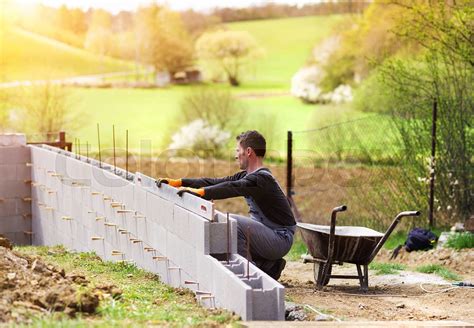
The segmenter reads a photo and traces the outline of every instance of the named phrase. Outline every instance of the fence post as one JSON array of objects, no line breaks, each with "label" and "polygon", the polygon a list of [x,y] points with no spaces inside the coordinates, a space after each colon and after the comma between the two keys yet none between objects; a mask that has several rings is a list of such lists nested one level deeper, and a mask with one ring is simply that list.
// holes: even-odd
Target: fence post
[{"label": "fence post", "polygon": [[292,152],[293,140],[292,135],[292,131],[288,131],[287,134],[287,195],[288,197],[292,196],[292,171],[293,167]]},{"label": "fence post", "polygon": [[435,178],[435,170],[436,164],[435,160],[436,148],[436,136],[437,114],[437,102],[438,101],[434,100],[433,105],[432,120],[431,143],[431,150],[430,173],[430,183],[429,206],[429,224],[430,228],[435,227],[434,208],[434,200]]}]

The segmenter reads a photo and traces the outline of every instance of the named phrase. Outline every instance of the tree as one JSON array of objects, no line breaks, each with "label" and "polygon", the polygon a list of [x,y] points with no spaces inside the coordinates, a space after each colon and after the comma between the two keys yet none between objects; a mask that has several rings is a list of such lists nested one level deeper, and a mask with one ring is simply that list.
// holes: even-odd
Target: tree
[{"label": "tree", "polygon": [[87,121],[83,115],[75,114],[71,109],[71,95],[67,88],[50,83],[46,83],[42,85],[26,87],[19,90],[16,96],[16,107],[20,109],[13,113],[14,121],[10,123],[18,130],[31,134],[46,134],[48,138],[53,137],[59,131],[66,129],[70,130],[78,127]]},{"label": "tree", "polygon": [[183,98],[180,105],[181,109],[181,113],[184,121],[188,123],[196,120],[201,119],[226,131],[234,133],[238,133],[244,120],[244,113],[243,106],[239,100],[233,96],[229,90],[218,90],[208,87],[198,87],[188,92]]},{"label": "tree", "polygon": [[97,53],[101,55],[105,55],[110,53],[112,32],[111,29],[112,23],[112,19],[111,14],[101,9],[97,9],[92,12],[91,22],[88,29],[84,43],[84,48],[93,52]]},{"label": "tree", "polygon": [[[465,0],[451,1],[437,0],[429,3],[421,1],[393,1],[403,12],[394,31],[399,38],[415,42],[421,49],[417,56],[403,59],[398,58],[389,60],[380,67],[382,87],[387,98],[399,133],[403,144],[404,155],[400,162],[403,178],[395,176],[389,180],[396,182],[401,198],[408,200],[415,199],[428,208],[428,185],[434,178],[435,184],[434,200],[437,220],[439,225],[447,225],[468,218],[473,212],[472,162],[474,147],[472,135],[474,121],[474,77],[472,41],[474,37],[472,26],[474,15],[470,2]],[[435,101],[437,105],[437,120],[436,153],[435,158],[431,157],[431,133]]]},{"label": "tree", "polygon": [[152,5],[147,7],[143,7],[138,10],[135,16],[135,28],[137,39],[137,54],[140,61],[144,63],[152,65],[157,73],[161,71],[166,71],[171,75],[183,70],[193,65],[194,59],[193,49],[191,40],[182,22],[179,14],[157,5]]},{"label": "tree", "polygon": [[229,82],[233,86],[239,86],[241,78],[244,68],[263,55],[263,49],[258,46],[257,42],[248,32],[242,31],[218,31],[203,34],[197,41],[196,46],[197,52],[200,59],[207,61],[216,68],[224,72]]}]

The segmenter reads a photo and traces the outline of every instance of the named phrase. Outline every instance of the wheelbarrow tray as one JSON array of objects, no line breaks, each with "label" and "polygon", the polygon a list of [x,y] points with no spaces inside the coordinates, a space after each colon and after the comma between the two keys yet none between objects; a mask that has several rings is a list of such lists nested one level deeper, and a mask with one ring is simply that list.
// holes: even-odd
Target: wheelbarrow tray
[{"label": "wheelbarrow tray", "polygon": [[[333,252],[332,262],[344,262],[362,265],[366,265],[371,261],[370,257],[375,248],[384,235],[383,233],[364,227],[354,226],[336,226],[335,231],[334,254]],[[329,243],[330,230],[330,226],[301,223],[296,224],[301,230],[305,242],[312,257],[316,259],[327,260]]]}]

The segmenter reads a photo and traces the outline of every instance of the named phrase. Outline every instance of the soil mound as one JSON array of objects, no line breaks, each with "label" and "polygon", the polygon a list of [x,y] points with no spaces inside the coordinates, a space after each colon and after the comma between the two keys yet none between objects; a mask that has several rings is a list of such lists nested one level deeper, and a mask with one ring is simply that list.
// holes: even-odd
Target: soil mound
[{"label": "soil mound", "polygon": [[[112,285],[92,286],[85,276],[77,274],[67,274],[64,270],[45,263],[38,258],[24,255],[0,245],[0,323],[5,322],[29,323],[31,316],[38,316],[61,312],[73,317],[77,312],[88,313],[94,313],[99,304],[101,297],[106,294],[117,296],[122,292]],[[2,245],[7,245],[1,239]]]}]

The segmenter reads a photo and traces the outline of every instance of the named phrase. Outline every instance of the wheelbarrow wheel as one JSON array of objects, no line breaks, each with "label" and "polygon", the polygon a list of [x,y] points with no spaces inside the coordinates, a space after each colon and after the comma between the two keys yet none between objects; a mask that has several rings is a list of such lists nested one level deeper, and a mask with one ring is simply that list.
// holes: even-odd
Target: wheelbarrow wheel
[{"label": "wheelbarrow wheel", "polygon": [[324,269],[325,266],[329,264],[326,263],[314,263],[313,269],[315,281],[317,285],[320,280],[321,277],[321,286],[325,286],[329,283],[331,272],[332,274],[332,265],[329,265],[328,271],[326,276],[324,278],[322,277]]}]

